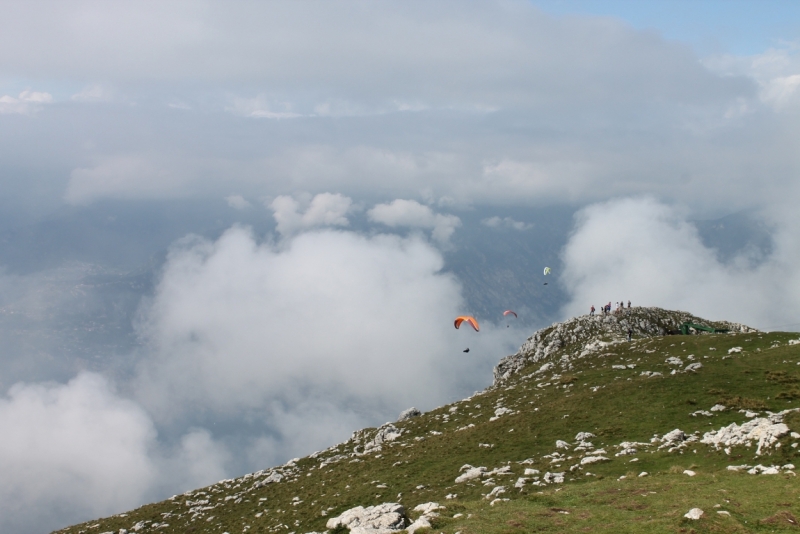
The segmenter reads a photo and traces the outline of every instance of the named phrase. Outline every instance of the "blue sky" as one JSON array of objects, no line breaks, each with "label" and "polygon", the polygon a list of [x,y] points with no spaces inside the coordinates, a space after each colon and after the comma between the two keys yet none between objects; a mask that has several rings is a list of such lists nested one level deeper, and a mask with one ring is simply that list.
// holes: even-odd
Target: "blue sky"
[{"label": "blue sky", "polygon": [[789,0],[661,0],[657,1],[613,0],[533,0],[534,5],[553,15],[568,15],[575,14],[608,16],[620,18],[638,29],[653,29],[661,33],[665,38],[691,44],[700,55],[723,53],[749,55],[761,53],[767,49],[790,42],[797,44],[800,39],[800,2]]}]

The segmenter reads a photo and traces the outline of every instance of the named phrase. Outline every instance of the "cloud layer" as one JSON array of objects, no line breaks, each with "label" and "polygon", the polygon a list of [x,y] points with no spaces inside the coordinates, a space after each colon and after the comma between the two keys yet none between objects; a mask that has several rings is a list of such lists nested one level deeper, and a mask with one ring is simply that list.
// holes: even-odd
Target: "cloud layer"
[{"label": "cloud layer", "polygon": [[431,229],[433,239],[441,243],[446,243],[455,231],[457,227],[461,226],[461,221],[457,216],[451,215],[437,214],[429,207],[412,200],[397,199],[387,204],[378,204],[367,212],[367,216],[371,221],[381,223],[390,227],[402,227],[426,229]]},{"label": "cloud layer", "polygon": [[139,503],[157,478],[157,468],[150,456],[156,437],[155,428],[146,413],[135,403],[119,398],[101,376],[84,372],[65,385],[51,384],[16,384],[0,401],[0,426],[5,429],[4,438],[0,444],[0,469],[3,473],[0,483],[0,530],[20,532],[51,527],[54,517],[61,522],[119,511]]},{"label": "cloud layer", "polygon": [[742,322],[758,328],[778,329],[800,313],[800,246],[788,235],[798,235],[797,218],[783,220],[771,255],[754,263],[746,252],[729,262],[720,261],[715,251],[704,246],[695,227],[687,221],[685,209],[668,205],[650,198],[626,198],[589,206],[578,216],[576,230],[563,250],[564,272],[560,281],[571,295],[571,301],[564,309],[565,316],[587,313],[590,305],[598,306],[609,301],[630,300],[636,305],[686,310],[709,319],[724,319]]},{"label": "cloud layer", "polygon": [[171,252],[152,304],[146,310],[140,331],[156,349],[144,367],[140,389],[143,401],[154,413],[169,414],[197,404],[216,412],[227,413],[261,407],[276,400],[294,404],[304,399],[315,399],[346,411],[350,407],[373,417],[372,407],[391,414],[409,405],[438,403],[452,393],[455,384],[443,379],[438,372],[451,365],[462,364],[458,348],[470,335],[452,329],[452,318],[459,314],[462,301],[458,282],[450,275],[439,272],[444,265],[440,254],[422,239],[382,235],[366,237],[350,232],[322,231],[303,233],[283,244],[258,243],[246,228],[232,228],[217,241],[186,240]]},{"label": "cloud layer", "polygon": [[[279,2],[263,5],[113,3],[64,2],[46,12],[24,5],[0,24],[0,51],[7,78],[44,80],[31,95],[56,95],[23,129],[17,121],[0,124],[6,155],[15,166],[27,148],[16,145],[28,139],[50,155],[47,172],[37,173],[61,199],[77,206],[110,198],[133,199],[229,195],[232,188],[247,198],[273,198],[335,190],[359,201],[386,202],[394,198],[449,197],[456,205],[582,203],[631,194],[651,194],[688,201],[692,209],[713,212],[763,207],[794,179],[800,164],[792,139],[798,135],[798,59],[792,47],[748,58],[695,56],[688,47],[630,27],[620,21],[598,17],[550,17],[526,2],[378,5]],[[26,192],[24,177],[9,176],[3,194]],[[77,89],[63,90],[64,80],[79,80]],[[700,189],[716,191],[714,195],[691,195]],[[36,165],[26,158],[22,168]]]}]

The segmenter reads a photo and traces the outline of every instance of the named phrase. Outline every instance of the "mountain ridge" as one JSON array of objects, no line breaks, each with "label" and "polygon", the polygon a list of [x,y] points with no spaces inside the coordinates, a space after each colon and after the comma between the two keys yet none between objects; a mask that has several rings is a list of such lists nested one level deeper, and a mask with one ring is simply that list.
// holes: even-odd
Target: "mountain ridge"
[{"label": "mountain ridge", "polygon": [[[577,317],[537,331],[515,354],[500,360],[493,385],[463,400],[374,428],[357,430],[348,441],[284,464],[213,484],[124,514],[63,529],[58,533],[189,532],[344,532],[383,533],[434,528],[440,532],[512,532],[515,528],[565,531],[647,531],[684,528],[690,520],[720,531],[733,531],[771,511],[778,518],[768,525],[790,527],[793,516],[772,509],[780,493],[800,497],[793,472],[800,430],[799,391],[800,340],[787,333],[763,333],[739,323],[707,321],[684,312],[647,308],[632,308],[617,316]],[[747,496],[752,512],[705,517],[695,520],[682,516],[712,498],[721,479],[728,491]],[[730,330],[728,334],[661,336],[686,321]],[[664,495],[642,504],[618,507],[620,484],[627,479],[630,491]],[[761,494],[752,493],[747,477],[762,475]],[[637,512],[641,505],[660,511],[646,519]],[[641,522],[642,530],[618,528],[634,519]],[[627,328],[639,327],[628,343]],[[617,504],[598,506],[604,499]],[[684,454],[694,456],[686,466]]]}]

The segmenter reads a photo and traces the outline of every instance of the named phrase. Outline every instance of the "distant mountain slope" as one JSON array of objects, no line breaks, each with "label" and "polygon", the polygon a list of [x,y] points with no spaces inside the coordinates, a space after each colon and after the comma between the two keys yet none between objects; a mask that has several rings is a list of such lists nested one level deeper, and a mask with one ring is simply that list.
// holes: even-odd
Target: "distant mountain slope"
[{"label": "distant mountain slope", "polygon": [[[800,452],[800,343],[796,334],[759,332],[742,325],[706,321],[683,312],[640,307],[618,317],[575,318],[536,332],[517,354],[503,361],[495,385],[466,399],[405,420],[355,432],[349,441],[279,466],[218,483],[131,511],[57,531],[69,534],[139,532],[149,533],[344,532],[362,522],[353,532],[394,532],[413,523],[411,530],[425,531],[425,523],[444,533],[573,532],[676,532],[693,528],[706,532],[797,529],[800,488],[794,473]],[[730,328],[732,334],[662,335],[685,321]],[[364,507],[385,505],[368,510],[384,530],[370,530]],[[638,327],[628,343],[626,325]]]}]

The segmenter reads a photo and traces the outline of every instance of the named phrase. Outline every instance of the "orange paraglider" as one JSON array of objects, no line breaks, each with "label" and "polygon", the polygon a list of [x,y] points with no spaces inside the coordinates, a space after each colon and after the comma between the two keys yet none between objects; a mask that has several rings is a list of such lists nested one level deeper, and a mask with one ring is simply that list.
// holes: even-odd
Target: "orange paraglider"
[{"label": "orange paraglider", "polygon": [[503,316],[512,315],[516,318],[517,318],[517,314],[513,311],[511,310],[507,310],[503,312]]},{"label": "orange paraglider", "polygon": [[478,323],[474,317],[468,316],[460,316],[455,319],[454,325],[457,330],[463,322],[467,322],[469,324],[473,327],[475,331],[479,331],[479,327]]}]

